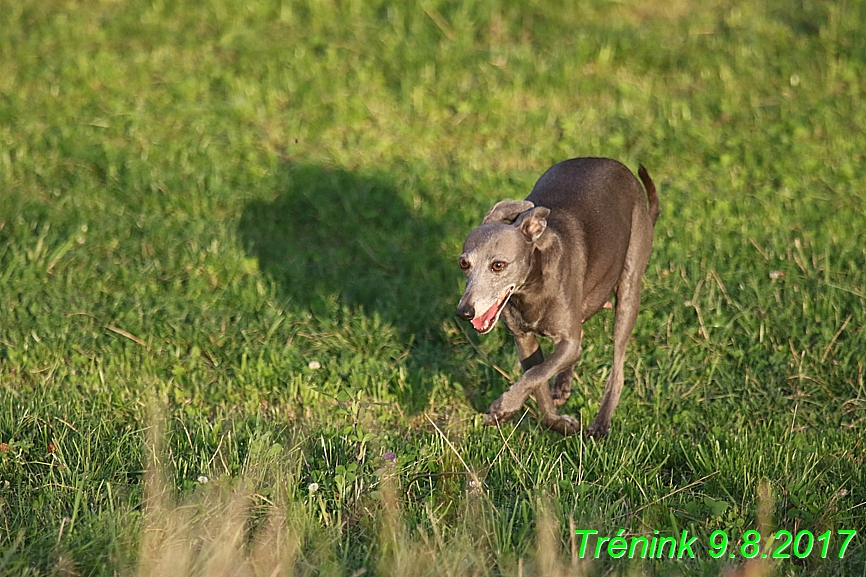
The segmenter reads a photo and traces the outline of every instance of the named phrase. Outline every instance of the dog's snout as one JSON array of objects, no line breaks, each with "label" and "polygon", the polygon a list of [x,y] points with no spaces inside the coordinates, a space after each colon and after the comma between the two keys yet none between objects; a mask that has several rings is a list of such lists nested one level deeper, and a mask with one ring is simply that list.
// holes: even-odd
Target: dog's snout
[{"label": "dog's snout", "polygon": [[475,315],[474,307],[468,304],[464,304],[457,307],[456,315],[461,319],[466,321],[470,321],[474,319]]}]

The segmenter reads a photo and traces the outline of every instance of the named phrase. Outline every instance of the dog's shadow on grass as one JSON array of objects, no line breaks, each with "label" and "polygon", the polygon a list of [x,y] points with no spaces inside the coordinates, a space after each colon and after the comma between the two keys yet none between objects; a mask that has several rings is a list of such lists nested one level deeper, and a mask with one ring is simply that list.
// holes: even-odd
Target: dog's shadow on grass
[{"label": "dog's shadow on grass", "polygon": [[[453,315],[450,302],[455,284],[455,272],[443,250],[444,225],[411,206],[414,190],[402,196],[388,175],[363,174],[311,165],[286,164],[281,167],[276,198],[271,201],[253,201],[246,206],[239,224],[239,232],[248,253],[258,259],[260,268],[277,282],[281,296],[294,306],[316,313],[327,313],[328,301],[338,297],[340,304],[368,315],[376,314],[396,329],[405,343],[413,342],[412,365],[428,365],[432,358],[441,369],[449,370],[457,364],[448,359],[452,351],[442,333],[442,322]],[[425,407],[430,390],[412,390],[404,400],[416,411]],[[428,389],[421,378],[412,388]]]}]

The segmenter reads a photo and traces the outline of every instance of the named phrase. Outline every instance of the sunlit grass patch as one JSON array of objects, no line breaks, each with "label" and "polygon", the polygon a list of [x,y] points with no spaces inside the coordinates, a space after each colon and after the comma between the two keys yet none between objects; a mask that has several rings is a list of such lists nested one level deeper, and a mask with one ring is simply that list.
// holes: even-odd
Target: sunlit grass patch
[{"label": "sunlit grass patch", "polygon": [[[773,529],[795,532],[866,531],[864,466],[866,253],[864,203],[866,4],[855,2],[643,2],[392,1],[0,2],[0,575],[133,574],[176,564],[181,570],[339,574],[415,572],[433,574],[675,573],[708,575],[753,569],[741,559],[573,562],[573,528],[639,537],[688,531],[705,542],[715,530],[737,535],[761,524],[761,483],[771,487]],[[500,328],[481,339],[453,316],[463,280],[455,261],[466,234],[496,200],[523,197],[552,163],[574,156],[608,156],[647,167],[658,186],[662,210],[626,366],[626,384],[609,439],[559,438],[538,428],[534,405],[501,429],[482,429],[480,415],[520,374],[510,336]],[[588,322],[572,396],[563,410],[587,422],[595,414],[610,365],[613,315],[604,311]],[[861,575],[866,558],[859,536],[843,558],[779,560],[777,574]],[[166,406],[163,450],[145,442],[153,398]]]}]

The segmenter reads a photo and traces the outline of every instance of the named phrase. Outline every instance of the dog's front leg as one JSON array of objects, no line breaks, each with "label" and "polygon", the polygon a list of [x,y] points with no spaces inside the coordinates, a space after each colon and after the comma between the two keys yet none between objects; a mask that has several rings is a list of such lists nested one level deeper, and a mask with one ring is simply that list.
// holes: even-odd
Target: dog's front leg
[{"label": "dog's front leg", "polygon": [[558,418],[547,384],[553,376],[576,363],[580,354],[580,337],[576,338],[563,338],[557,342],[555,350],[551,356],[539,364],[529,368],[519,380],[515,383],[490,406],[485,416],[484,425],[495,425],[507,421],[519,411],[530,394],[536,393],[543,384],[545,390],[537,394],[539,405],[542,412],[542,419],[547,426],[552,426],[554,420]]},{"label": "dog's front leg", "polygon": [[515,336],[515,343],[520,364],[524,372],[544,362],[544,356],[536,337],[530,333],[524,333],[513,331]]}]

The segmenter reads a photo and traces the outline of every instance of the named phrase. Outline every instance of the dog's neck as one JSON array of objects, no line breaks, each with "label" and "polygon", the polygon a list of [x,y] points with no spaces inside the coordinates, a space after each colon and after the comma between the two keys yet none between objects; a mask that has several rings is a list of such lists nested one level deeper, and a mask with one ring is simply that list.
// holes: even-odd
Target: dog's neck
[{"label": "dog's neck", "polygon": [[555,270],[558,265],[562,253],[560,240],[558,235],[553,230],[547,229],[536,242],[530,258],[529,271],[524,282],[517,290],[521,292],[526,291],[534,291],[534,287],[538,287],[543,285],[545,281],[545,271],[551,270]]}]

